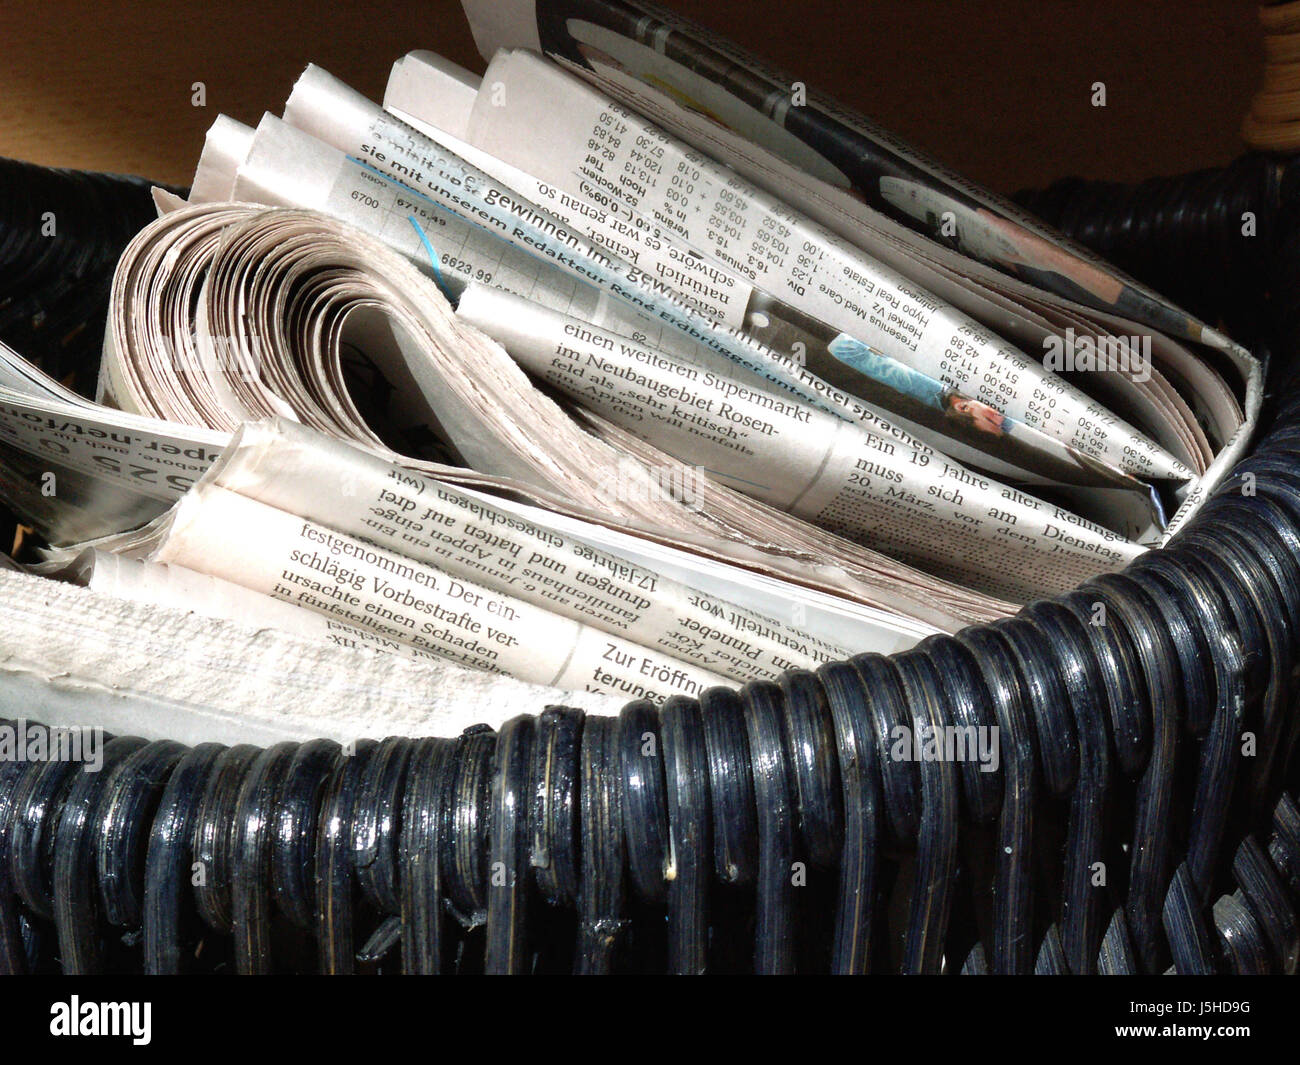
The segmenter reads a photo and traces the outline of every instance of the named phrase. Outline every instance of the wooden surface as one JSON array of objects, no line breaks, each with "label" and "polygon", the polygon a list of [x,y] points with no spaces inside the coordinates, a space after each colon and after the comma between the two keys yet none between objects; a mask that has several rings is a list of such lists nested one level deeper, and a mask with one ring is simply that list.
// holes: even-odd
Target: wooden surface
[{"label": "wooden surface", "polygon": [[[1255,5],[1247,0],[876,0],[750,0],[660,0],[755,49],[813,87],[823,88],[976,179],[1005,192],[1071,174],[1127,180],[1225,162],[1241,151],[1238,128],[1262,69]],[[219,111],[253,124],[265,109],[279,112],[294,78],[312,60],[378,100],[393,59],[413,48],[435,49],[478,71],[482,68],[457,0],[339,0],[333,3],[233,0],[199,4],[142,0],[43,0],[39,3],[0,2],[0,154],[56,165],[139,173],[158,180],[188,183],[206,129]],[[1091,106],[1091,86],[1105,82],[1108,106]],[[191,106],[192,84],[205,82],[207,107]]]}]

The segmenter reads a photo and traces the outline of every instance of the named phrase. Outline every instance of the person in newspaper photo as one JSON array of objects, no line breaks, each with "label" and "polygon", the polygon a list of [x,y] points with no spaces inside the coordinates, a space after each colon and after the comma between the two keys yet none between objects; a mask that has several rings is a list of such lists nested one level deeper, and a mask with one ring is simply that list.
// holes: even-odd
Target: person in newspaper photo
[{"label": "person in newspaper photo", "polygon": [[995,436],[1003,436],[1007,429],[1007,419],[1003,414],[978,401],[964,396],[952,389],[944,391],[941,401],[946,415],[955,420],[963,420],[974,429]]}]

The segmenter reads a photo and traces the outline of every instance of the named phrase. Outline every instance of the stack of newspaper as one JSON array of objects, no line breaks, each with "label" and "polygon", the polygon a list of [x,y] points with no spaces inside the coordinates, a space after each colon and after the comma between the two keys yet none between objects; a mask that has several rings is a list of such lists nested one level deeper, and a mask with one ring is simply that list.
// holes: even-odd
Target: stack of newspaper
[{"label": "stack of newspaper", "polygon": [[[427,51],[398,59],[381,106],[312,65],[282,108],[252,127],[223,116],[212,126],[187,200],[156,189],[159,217],[130,242],[116,270],[96,401],[73,394],[0,345],[0,493],[41,546],[38,571],[90,589],[5,573],[0,677],[158,700],[189,720],[261,721],[271,735],[456,726],[562,700],[598,711],[765,678],[865,651],[892,652],[1119,569],[1180,527],[1245,448],[1261,401],[1261,368],[1245,350],[1112,268],[787,77],[657,7],[618,0],[465,0],[488,69],[480,78]],[[44,641],[46,627],[122,619],[97,657]],[[412,724],[411,686],[453,693]],[[324,698],[351,700],[347,725],[318,720]],[[188,686],[177,684],[175,662],[193,665]]]}]

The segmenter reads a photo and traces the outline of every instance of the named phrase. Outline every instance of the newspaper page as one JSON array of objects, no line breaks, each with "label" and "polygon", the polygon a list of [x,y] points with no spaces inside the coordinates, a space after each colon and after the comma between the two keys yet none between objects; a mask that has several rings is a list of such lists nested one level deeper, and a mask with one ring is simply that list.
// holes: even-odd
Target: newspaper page
[{"label": "newspaper page", "polygon": [[245,424],[230,451],[205,482],[437,568],[452,578],[478,583],[564,617],[666,652],[741,680],[768,679],[789,668],[806,668],[850,654],[848,643],[819,640],[789,623],[684,585],[546,525],[521,518],[488,499],[284,422]]},{"label": "newspaper page", "polygon": [[405,644],[369,630],[353,626],[305,608],[271,598],[234,583],[179,565],[147,561],[94,548],[83,551],[60,577],[109,596],[234,621],[253,627],[268,627],[353,650],[364,649],[414,659],[422,657]]},{"label": "newspaper page", "polygon": [[[595,245],[581,233],[391,115],[318,67],[310,66],[297,83],[284,111],[286,122],[339,149],[370,168],[418,191],[440,208],[456,213],[533,255],[546,258],[572,276],[684,333],[687,337],[720,352],[805,401],[824,407],[837,403],[838,393],[790,359],[739,331],[700,312],[681,297],[674,286]],[[378,211],[385,206],[382,201],[371,206]]]},{"label": "newspaper page", "polygon": [[1016,490],[991,482],[937,456],[930,456],[827,415],[745,387],[706,368],[690,365],[486,286],[471,286],[462,297],[458,313],[502,342],[534,375],[683,460],[700,464],[735,487],[840,534],[921,565],[954,565],[958,559],[972,572],[991,576],[1013,565],[1030,579],[1078,582],[1102,569],[1120,568],[1144,550],[1120,536]]},{"label": "newspaper page", "polygon": [[[972,397],[841,333],[825,348],[837,358],[851,356],[856,377],[850,392],[834,394],[837,414],[873,424],[888,432],[891,425],[962,463],[1019,485],[1050,484],[1064,489],[1068,502],[1086,505],[1089,496],[1083,489],[1107,489],[1109,505],[1084,515],[1134,538],[1146,538],[1163,527],[1162,509],[1147,484],[1110,463],[1087,456],[1057,438],[1007,416]],[[734,312],[726,307],[709,308],[696,273],[703,270],[709,276],[708,292],[739,293],[745,307],[734,324],[753,333],[756,323],[799,321],[814,331],[785,337],[802,362],[814,363],[806,354],[820,343],[814,335],[821,327],[794,308],[759,292],[718,266],[665,240],[660,231],[648,228],[629,246],[621,235],[626,226],[602,209],[585,206],[577,213],[563,216],[598,246],[617,248],[639,267],[682,285],[683,298],[728,321]],[[438,138],[505,183],[544,199],[557,196],[566,209],[581,203],[446,135]],[[662,331],[647,330],[638,323],[626,323],[607,315],[591,314],[586,319],[637,341],[662,346]],[[694,344],[683,350],[664,344],[694,362],[708,361],[709,352]],[[733,365],[730,373],[744,373]]]},{"label": "newspaper page", "polygon": [[[1030,358],[838,236],[535,55],[513,51],[496,56],[484,78],[491,90],[478,92],[461,128],[443,131],[528,176],[526,185],[516,188],[579,228],[593,211],[620,224],[654,269],[688,293],[725,294],[741,320],[738,326],[776,350],[797,352],[812,372],[833,385],[1018,466],[1034,468],[1034,456],[1049,447],[1037,434],[1140,475],[1187,480],[1194,471]],[[402,59],[401,95],[385,101],[413,118],[444,113],[443,90],[450,77],[417,55]],[[1046,452],[1037,462],[1058,472],[1070,457]],[[914,402],[901,408],[891,403],[891,383]],[[475,155],[470,160],[491,173],[491,164]],[[514,185],[508,172],[492,175]],[[568,198],[588,209],[574,212]]]},{"label": "newspaper page", "polygon": [[[1237,374],[1244,407],[1219,434],[1217,454],[1196,482],[1188,486],[1162,534],[1145,540],[1155,546],[1175,534],[1248,447],[1263,399],[1263,366],[1242,347],[1020,210],[926,158],[887,132],[811,93],[812,106],[789,107],[797,82],[771,71],[756,57],[654,5],[634,4],[646,17],[607,19],[617,6],[626,14],[628,5],[598,2],[571,18],[553,17],[567,2],[485,4],[477,1],[465,3],[482,55],[489,60],[501,47],[537,48],[627,106],[780,197],[799,203],[813,218],[932,289],[934,267],[957,279],[944,296],[1000,333],[1034,306],[1065,309],[1082,317],[1084,332],[1099,325],[1117,335],[1147,339],[1183,372],[1200,359],[1170,340],[1203,344],[1227,356],[1229,371]],[[1194,370],[1182,383],[1199,420],[1188,424],[1194,434],[1201,424],[1225,426],[1225,407],[1193,379],[1204,372]],[[911,178],[890,173],[894,157],[920,164]],[[770,113],[746,94],[757,85],[765,85]],[[1019,306],[990,311],[1008,296]],[[1093,373],[1087,382],[1090,392],[1106,375]],[[984,206],[964,205],[954,189]],[[1122,417],[1128,405],[1108,401]],[[1167,445],[1158,423],[1150,430]],[[602,34],[599,46],[583,33]],[[791,117],[799,129],[785,128]]]},{"label": "newspaper page", "polygon": [[735,133],[790,164],[785,189],[800,195],[827,188],[846,205],[856,201],[933,239],[1052,292],[1143,322],[1176,337],[1223,347],[1229,340],[1012,204],[965,179],[878,126],[807,87],[805,79],[778,71],[725,39],[656,4],[638,0],[462,0],[481,55],[490,60],[502,48],[541,50],[639,109],[647,99],[688,105],[691,118]]},{"label": "newspaper page", "polygon": [[[967,623],[933,607],[943,583],[931,576],[902,596],[895,585],[888,606],[875,606],[863,599],[850,575],[851,565],[844,550],[791,551],[779,556],[735,545],[726,554],[707,550],[702,542],[683,541],[680,547],[609,525],[596,524],[519,501],[472,491],[468,493],[499,509],[613,555],[620,560],[714,598],[735,603],[768,618],[783,619],[832,646],[845,646],[857,653],[871,651],[885,655],[911,648],[927,636],[959,630]],[[1008,605],[987,614],[990,619],[1014,614],[1014,606]]]},{"label": "newspaper page", "polygon": [[53,544],[72,544],[137,527],[165,511],[192,486],[220,454],[229,434],[158,421],[98,407],[59,385],[4,344],[0,347],[0,497],[30,526]]},{"label": "newspaper page", "polygon": [[403,643],[424,656],[552,687],[595,691],[660,702],[673,695],[699,696],[707,687],[728,683],[725,676],[566,618],[476,582],[451,577],[442,571],[213,485],[195,488],[179,505],[151,561],[180,564]]},{"label": "newspaper page", "polygon": [[454,735],[477,723],[497,727],[509,718],[559,704],[613,717],[626,701],[615,696],[548,688],[439,661],[406,659],[333,645],[264,625],[254,625],[97,593],[85,588],[20,573],[0,572],[0,717],[31,717],[35,706],[46,724],[79,727],[91,720],[112,734],[172,739],[184,743],[269,744],[325,737],[344,744],[364,737]]},{"label": "newspaper page", "polygon": [[266,624],[286,632],[317,638],[328,638],[328,621],[318,615],[259,595],[241,586],[181,566],[150,562],[90,547],[81,553],[62,577],[99,593],[123,599],[234,620],[256,625]]},{"label": "newspaper page", "polygon": [[[806,351],[792,346],[789,356],[780,355],[750,334],[704,316],[680,299],[673,284],[616,256],[608,247],[599,249],[581,234],[582,228],[554,217],[554,202],[541,209],[522,194],[502,189],[499,183],[440,144],[378,111],[372,104],[314,66],[300,78],[286,108],[286,120],[358,158],[366,155],[388,174],[443,193],[444,205],[453,210],[474,198],[474,212],[493,219],[506,237],[565,263],[595,263],[585,274],[617,295],[628,297],[628,282],[648,291],[649,301],[633,293],[634,303],[680,324],[685,321],[688,334],[732,358],[740,366],[764,376],[808,402],[847,416],[884,422],[873,408],[805,368]],[[1118,419],[1097,407],[1088,432],[1113,443],[1120,440],[1124,462],[1183,479],[1190,471],[1149,441],[1122,429]],[[990,435],[1009,440],[1017,435],[1011,422],[982,403],[956,410],[955,421],[986,419]],[[1079,394],[1047,376],[1042,397],[1046,411],[1066,410]],[[839,339],[862,365],[874,364],[879,355],[843,336]],[[937,387],[915,406],[941,409],[945,393]],[[1095,470],[1095,465],[1072,456],[1066,464]],[[979,340],[984,333],[968,324],[968,336]],[[951,339],[964,352],[969,340],[959,336]],[[474,192],[458,192],[467,181]]]},{"label": "newspaper page", "polygon": [[[457,213],[445,210],[424,194],[376,172],[374,168],[269,114],[253,130],[222,115],[210,130],[189,197],[192,203],[233,201],[318,210],[357,226],[404,254],[434,280],[447,297],[454,300],[470,281],[485,281],[573,315],[650,337],[664,350],[687,352],[702,346],[687,335],[626,302],[609,298],[596,286],[565,271],[548,258],[534,255]],[[177,210],[184,202],[167,201],[165,210]]]}]

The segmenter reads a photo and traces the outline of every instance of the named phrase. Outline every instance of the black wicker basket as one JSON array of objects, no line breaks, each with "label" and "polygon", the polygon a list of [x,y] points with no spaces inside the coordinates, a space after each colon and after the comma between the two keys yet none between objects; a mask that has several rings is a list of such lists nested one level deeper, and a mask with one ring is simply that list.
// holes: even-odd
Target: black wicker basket
[{"label": "black wicker basket", "polygon": [[[1168,547],[1058,599],[1029,605],[1014,619],[934,639],[896,656],[865,655],[772,682],[627,707],[614,719],[560,707],[525,707],[498,731],[477,727],[456,738],[377,738],[345,751],[331,741],[226,747],[117,737],[107,744],[103,772],[82,775],[66,763],[0,763],[0,971],[650,972],[1294,973],[1300,951],[1300,773],[1295,671],[1300,662],[1300,391],[1292,386],[1300,335],[1300,171],[1254,155],[1225,168],[1128,187],[1067,181],[1021,199],[1058,226],[1271,359],[1270,393],[1257,447]],[[120,243],[150,212],[143,183],[95,177],[123,227],[33,263],[22,229],[40,224],[12,197],[0,205],[0,336],[82,385],[98,353],[109,272]],[[884,757],[893,724],[997,725],[1003,760],[992,774],[949,762],[901,762]],[[647,731],[658,740],[650,771],[639,754]],[[16,180],[22,164],[0,163],[0,185]],[[1106,605],[1106,626],[1090,625],[1096,602]],[[1256,215],[1255,237],[1243,235],[1244,211]]]}]

